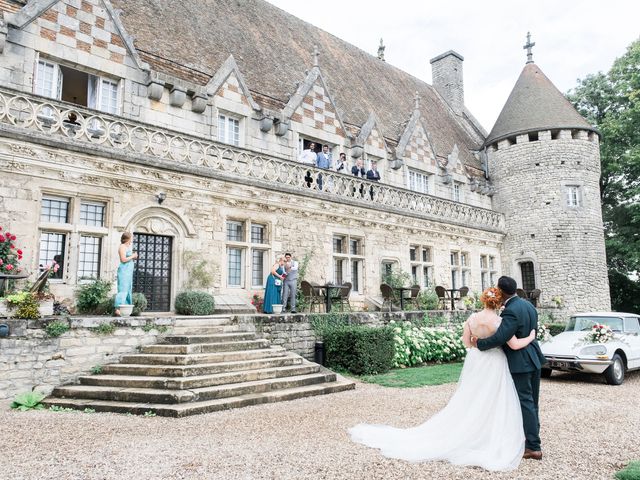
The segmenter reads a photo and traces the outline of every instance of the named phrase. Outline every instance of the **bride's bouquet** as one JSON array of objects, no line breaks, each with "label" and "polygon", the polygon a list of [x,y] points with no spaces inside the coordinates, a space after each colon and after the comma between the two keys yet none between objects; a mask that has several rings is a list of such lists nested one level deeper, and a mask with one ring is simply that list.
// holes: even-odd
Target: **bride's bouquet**
[{"label": "bride's bouquet", "polygon": [[536,336],[536,339],[540,342],[544,342],[548,341],[551,337],[550,331],[548,327],[547,326],[543,324],[539,324]]},{"label": "bride's bouquet", "polygon": [[586,335],[585,340],[591,343],[605,343],[609,341],[613,337],[613,333],[610,327],[606,325],[598,324],[592,325],[592,327],[590,332]]}]

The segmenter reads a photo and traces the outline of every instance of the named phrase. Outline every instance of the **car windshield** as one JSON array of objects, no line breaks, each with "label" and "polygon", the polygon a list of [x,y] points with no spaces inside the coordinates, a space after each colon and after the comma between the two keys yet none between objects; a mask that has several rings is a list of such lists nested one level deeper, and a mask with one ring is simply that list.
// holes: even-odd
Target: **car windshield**
[{"label": "car windshield", "polygon": [[611,330],[621,332],[623,329],[623,322],[621,318],[617,317],[607,317],[585,316],[575,316],[571,317],[564,331],[586,331],[591,329],[594,324],[601,324],[609,326]]}]

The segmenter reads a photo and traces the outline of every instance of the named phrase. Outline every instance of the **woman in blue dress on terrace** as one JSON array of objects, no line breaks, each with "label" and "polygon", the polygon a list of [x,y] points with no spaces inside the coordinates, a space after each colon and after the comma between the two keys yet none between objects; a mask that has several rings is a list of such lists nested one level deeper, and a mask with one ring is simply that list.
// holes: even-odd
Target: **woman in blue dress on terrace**
[{"label": "woman in blue dress on terrace", "polygon": [[117,293],[115,299],[115,316],[121,316],[120,305],[132,305],[132,288],[134,268],[134,260],[138,258],[138,254],[132,252],[133,235],[129,232],[124,232],[121,237],[121,244],[118,250],[120,262],[117,273]]},{"label": "woman in blue dress on terrace", "polygon": [[272,267],[267,279],[263,307],[263,312],[268,314],[273,313],[273,304],[282,304],[282,297],[281,293],[284,276],[284,264],[285,260],[283,255],[277,257],[276,263]]}]

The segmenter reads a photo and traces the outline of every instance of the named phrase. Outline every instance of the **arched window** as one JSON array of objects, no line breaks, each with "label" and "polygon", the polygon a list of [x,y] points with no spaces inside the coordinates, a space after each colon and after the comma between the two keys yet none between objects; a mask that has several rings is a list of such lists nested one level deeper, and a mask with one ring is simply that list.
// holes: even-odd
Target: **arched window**
[{"label": "arched window", "polygon": [[525,262],[521,262],[520,264],[522,283],[522,287],[524,291],[528,294],[532,290],[536,288],[535,281],[534,264],[530,261]]}]

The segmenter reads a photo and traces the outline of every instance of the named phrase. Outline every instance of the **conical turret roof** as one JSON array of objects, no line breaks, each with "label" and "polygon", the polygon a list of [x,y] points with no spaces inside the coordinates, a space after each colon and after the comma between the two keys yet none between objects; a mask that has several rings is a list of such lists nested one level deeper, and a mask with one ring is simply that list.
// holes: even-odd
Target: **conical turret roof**
[{"label": "conical turret roof", "polygon": [[543,130],[560,129],[580,129],[597,131],[576,110],[573,106],[545,75],[535,63],[526,64],[496,122],[485,142],[488,145],[513,135]]}]

